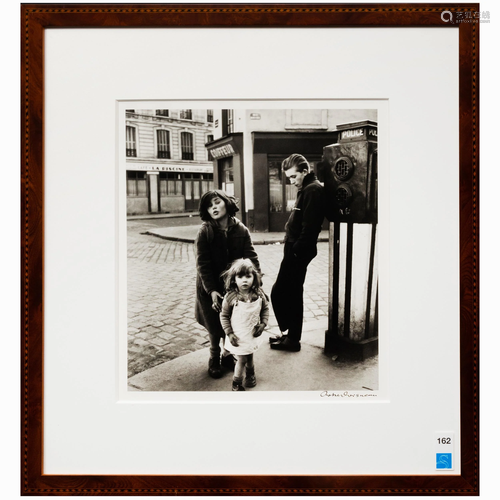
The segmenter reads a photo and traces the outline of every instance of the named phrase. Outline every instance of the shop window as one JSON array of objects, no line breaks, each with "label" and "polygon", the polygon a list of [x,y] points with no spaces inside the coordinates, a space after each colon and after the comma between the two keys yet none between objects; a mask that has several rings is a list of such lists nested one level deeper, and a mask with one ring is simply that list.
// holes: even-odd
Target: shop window
[{"label": "shop window", "polygon": [[138,171],[127,171],[127,196],[132,197],[147,197],[147,179],[146,172]]},{"label": "shop window", "polygon": [[190,109],[182,109],[184,110],[180,110],[180,118],[183,119],[188,120],[192,120],[192,110]]},{"label": "shop window", "polygon": [[[194,203],[199,201],[202,194],[209,190],[213,189],[213,174],[189,173],[184,174],[185,198],[186,200]],[[193,205],[197,207],[197,204]]]},{"label": "shop window", "polygon": [[214,190],[213,174],[202,174],[201,186],[201,190],[202,194],[208,191]]},{"label": "shop window", "polygon": [[281,161],[268,161],[269,189],[270,208],[270,212],[283,212],[284,205],[283,186],[283,174],[281,168]]},{"label": "shop window", "polygon": [[226,158],[219,161],[219,174],[221,181],[221,189],[229,195],[234,196],[234,171],[232,162],[232,158]]},{"label": "shop window", "polygon": [[159,177],[160,184],[159,186],[160,192],[160,196],[164,197],[167,196],[182,195],[182,181],[181,174],[169,172],[160,172]]},{"label": "shop window", "polygon": [[[270,212],[276,212],[283,213],[292,211],[294,206],[297,194],[297,190],[290,182],[290,181],[286,175],[282,170],[281,165],[285,157],[278,159],[272,159],[268,160],[269,192],[270,208]],[[308,160],[312,171],[316,172],[318,160],[316,156]]]},{"label": "shop window", "polygon": [[136,157],[137,155],[136,142],[136,131],[135,127],[130,126],[126,126],[126,156],[129,157]]},{"label": "shop window", "polygon": [[158,116],[160,116],[169,117],[169,110],[167,109],[157,109],[155,114]]},{"label": "shop window", "polygon": [[214,119],[213,113],[213,109],[209,109],[208,111],[207,109],[207,122],[212,123],[213,123]]},{"label": "shop window", "polygon": [[297,192],[295,187],[291,183],[284,173],[281,168],[282,159],[278,160],[272,160],[268,161],[269,188],[270,210],[272,212],[291,212],[295,202]]},{"label": "shop window", "polygon": [[297,195],[297,189],[292,185],[290,181],[286,175],[283,175],[285,182],[285,212],[291,212],[295,204],[296,199]]},{"label": "shop window", "polygon": [[193,199],[195,200],[199,200],[200,198],[201,185],[200,182],[193,182]]},{"label": "shop window", "polygon": [[157,131],[157,157],[160,158],[171,159],[170,150],[170,131],[161,129]]},{"label": "shop window", "polygon": [[181,148],[182,160],[194,160],[193,141],[193,135],[188,132],[181,132]]}]

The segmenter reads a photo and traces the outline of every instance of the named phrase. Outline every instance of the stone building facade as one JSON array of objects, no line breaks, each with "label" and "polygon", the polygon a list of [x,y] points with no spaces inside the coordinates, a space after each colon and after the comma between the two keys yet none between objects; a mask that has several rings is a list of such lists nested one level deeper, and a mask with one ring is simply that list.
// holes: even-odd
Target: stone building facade
[{"label": "stone building facade", "polygon": [[200,197],[203,192],[213,188],[213,163],[209,160],[206,144],[213,141],[214,110],[201,109],[131,109],[126,111],[126,143],[127,215],[188,212],[197,210]]}]

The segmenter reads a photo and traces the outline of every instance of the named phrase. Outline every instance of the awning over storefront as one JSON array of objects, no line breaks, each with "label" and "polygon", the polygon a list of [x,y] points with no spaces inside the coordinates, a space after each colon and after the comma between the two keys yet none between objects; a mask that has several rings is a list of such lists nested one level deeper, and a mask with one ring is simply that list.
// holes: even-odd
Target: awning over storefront
[{"label": "awning over storefront", "polygon": [[219,160],[225,158],[232,157],[241,154],[243,143],[243,133],[232,133],[224,137],[215,140],[206,146],[212,160]]}]

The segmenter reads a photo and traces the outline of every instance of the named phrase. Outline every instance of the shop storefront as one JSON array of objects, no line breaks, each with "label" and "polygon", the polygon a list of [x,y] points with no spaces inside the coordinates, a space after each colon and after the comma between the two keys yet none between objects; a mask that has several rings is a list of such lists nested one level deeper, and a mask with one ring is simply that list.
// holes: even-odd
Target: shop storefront
[{"label": "shop storefront", "polygon": [[202,193],[213,188],[213,178],[212,167],[208,166],[161,165],[134,163],[127,163],[127,215],[134,215],[156,213],[171,213],[194,212],[198,210],[199,202]]},{"label": "shop storefront", "polygon": [[[239,199],[241,211],[238,215],[252,231],[261,232],[283,231],[296,197],[296,190],[281,170],[281,162],[292,153],[300,153],[306,157],[314,170],[322,157],[323,147],[336,142],[338,132],[253,132],[248,144],[244,144],[243,133],[230,134],[214,142],[207,146],[214,164],[214,185]],[[244,197],[250,191],[253,195],[253,209],[245,209],[251,205]],[[250,169],[244,165],[244,158],[250,158],[253,163]],[[245,157],[243,149],[248,147],[252,150]],[[254,189],[245,189],[245,183],[250,184]]]},{"label": "shop storefront", "polygon": [[297,191],[282,171],[281,166],[282,161],[292,153],[300,153],[306,157],[315,172],[316,166],[321,160],[324,146],[335,143],[337,139],[337,132],[309,133],[292,132],[274,133],[254,132],[253,137],[253,156],[254,196],[253,227],[255,231],[264,232],[284,231],[284,226],[294,205]]},{"label": "shop storefront", "polygon": [[210,157],[213,161],[214,183],[215,188],[221,189],[231,196],[235,196],[239,202],[240,211],[237,216],[246,224],[244,190],[244,184],[243,139],[243,134],[237,133],[228,135],[207,145]]}]

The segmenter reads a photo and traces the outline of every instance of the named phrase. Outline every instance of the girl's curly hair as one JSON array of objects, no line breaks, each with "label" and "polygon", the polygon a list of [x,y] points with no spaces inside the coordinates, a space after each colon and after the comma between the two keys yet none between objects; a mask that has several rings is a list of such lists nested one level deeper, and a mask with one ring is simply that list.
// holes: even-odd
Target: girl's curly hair
[{"label": "girl's curly hair", "polygon": [[259,292],[262,282],[260,273],[250,259],[242,258],[234,261],[228,269],[221,274],[226,292],[239,292],[235,280],[236,276],[244,276],[248,274],[252,274],[254,278],[251,289],[252,292],[257,293]]},{"label": "girl's curly hair", "polygon": [[235,215],[239,210],[236,198],[227,194],[221,190],[211,190],[204,193],[200,199],[199,208],[199,212],[200,218],[204,221],[210,221],[211,217],[208,212],[208,207],[212,199],[217,197],[223,200],[226,206],[227,213],[231,217]]}]

